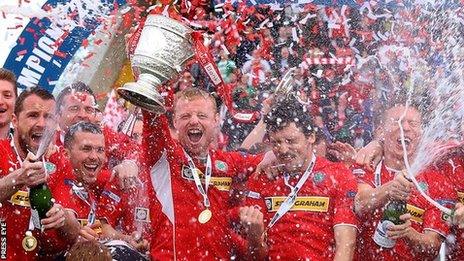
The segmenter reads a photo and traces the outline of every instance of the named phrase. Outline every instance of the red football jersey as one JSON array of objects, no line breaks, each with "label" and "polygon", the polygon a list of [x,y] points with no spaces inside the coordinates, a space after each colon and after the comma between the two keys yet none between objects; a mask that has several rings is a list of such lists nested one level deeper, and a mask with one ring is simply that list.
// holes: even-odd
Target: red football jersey
[{"label": "red football jersey", "polygon": [[[22,242],[28,230],[31,216],[28,187],[23,187],[14,194],[8,200],[1,202],[0,209],[0,260],[34,260],[37,256],[38,247],[33,251],[28,252],[23,249]],[[20,160],[10,144],[10,140],[6,139],[4,140],[0,140],[0,155],[2,155],[0,162],[0,178],[4,177],[15,170],[20,168]],[[34,235],[37,239],[37,235],[34,232]]]},{"label": "red football jersey", "polygon": [[149,240],[151,234],[150,225],[150,217],[148,192],[144,185],[127,191],[122,191],[117,184],[107,184],[100,197],[97,209],[97,217],[105,219],[113,228],[120,227],[123,233],[130,235],[134,232],[140,233],[144,238]]},{"label": "red football jersey", "polygon": [[[152,199],[150,203],[150,215],[153,232],[151,242],[151,257],[156,260],[165,258],[190,259],[230,259],[230,238],[229,223],[227,218],[229,193],[231,187],[232,179],[242,172],[245,176],[252,171],[262,157],[258,156],[244,156],[239,153],[234,153],[212,150],[209,153],[212,165],[212,176],[208,191],[212,214],[211,220],[204,224],[198,223],[198,216],[204,210],[203,199],[196,186],[183,149],[179,143],[171,138],[166,118],[164,115],[154,118],[148,113],[144,111],[143,150],[143,162],[146,167],[145,174],[149,174],[147,187]],[[200,170],[200,177],[204,185],[205,164],[194,160],[196,168]]]},{"label": "red football jersey", "polygon": [[[323,158],[318,157],[312,172],[298,193],[296,201],[292,208],[267,231],[267,240],[269,248],[268,255],[270,259],[295,260],[333,260],[335,251],[334,226],[341,225],[357,226],[357,220],[353,208],[353,202],[356,191],[356,181],[349,171],[344,165],[331,162]],[[270,222],[282,203],[291,191],[284,181],[282,176],[273,181],[268,180],[266,175],[260,175],[259,179],[249,179],[248,184],[249,193],[244,204],[248,206],[253,205],[259,206],[264,215],[265,227]],[[295,186],[300,178],[289,178],[290,185]]]},{"label": "red football jersey", "polygon": [[[383,213],[383,209],[377,209],[370,215],[365,215],[361,218],[360,233],[358,237],[357,254],[357,259],[368,260],[411,260],[415,259],[422,260],[428,260],[436,257],[426,253],[416,253],[408,244],[404,238],[397,240],[395,245],[392,249],[382,248],[375,243],[373,238],[376,228],[382,217]],[[429,203],[426,199],[422,197],[417,189],[414,189],[407,204],[407,210],[411,215],[412,227],[416,230],[421,233],[428,229],[438,233],[445,238],[449,232],[449,228],[446,220],[447,218],[441,211]],[[428,170],[421,173],[416,178],[423,190],[431,197],[437,201],[442,205],[449,207],[453,206],[455,198],[451,184],[441,175],[437,171]],[[380,173],[380,180],[376,180],[374,172],[357,168],[353,170],[353,174],[358,177],[358,181],[369,185],[374,188],[379,184],[381,185],[393,180],[395,173],[390,172],[383,164]]]},{"label": "red football jersey", "polygon": [[[458,201],[464,204],[464,159],[462,154],[457,154],[449,156],[446,160],[444,160],[435,166],[440,172],[450,180],[450,183],[454,185],[455,192],[457,193]],[[464,230],[456,227],[452,227],[452,232],[447,243],[448,248],[447,251],[449,260],[464,260]]]}]

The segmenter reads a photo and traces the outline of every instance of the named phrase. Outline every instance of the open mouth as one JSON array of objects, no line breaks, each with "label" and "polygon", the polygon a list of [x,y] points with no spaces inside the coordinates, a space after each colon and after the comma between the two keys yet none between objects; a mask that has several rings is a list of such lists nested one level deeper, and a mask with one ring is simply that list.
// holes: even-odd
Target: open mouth
[{"label": "open mouth", "polygon": [[31,135],[31,137],[32,141],[36,143],[40,143],[41,140],[43,136],[43,132],[33,132]]},{"label": "open mouth", "polygon": [[86,163],[84,163],[83,166],[86,171],[91,172],[92,172],[92,173],[97,171],[97,170],[100,165],[95,163],[90,164]]},{"label": "open mouth", "polygon": [[199,129],[189,129],[187,133],[188,137],[191,142],[196,143],[200,141],[203,135],[203,131]]},{"label": "open mouth", "polygon": [[[404,142],[407,148],[411,143],[412,141],[410,138],[406,137],[404,137]],[[402,146],[402,140],[403,139],[399,138],[397,140],[398,145]]]},{"label": "open mouth", "polygon": [[3,113],[7,111],[7,109],[5,108],[0,108],[0,113]]}]

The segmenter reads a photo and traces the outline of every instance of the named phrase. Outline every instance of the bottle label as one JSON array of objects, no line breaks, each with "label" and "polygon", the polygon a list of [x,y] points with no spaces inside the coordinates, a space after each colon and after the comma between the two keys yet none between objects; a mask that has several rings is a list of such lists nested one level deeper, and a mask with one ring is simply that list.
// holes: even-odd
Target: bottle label
[{"label": "bottle label", "polygon": [[387,228],[390,226],[394,225],[394,223],[388,220],[382,220],[384,221],[380,221],[377,227],[373,237],[374,242],[381,247],[386,248],[393,248],[396,243],[396,240],[393,240],[387,237]]},{"label": "bottle label", "polygon": [[39,229],[41,229],[41,225],[39,215],[37,210],[31,208],[31,218],[34,228]]}]

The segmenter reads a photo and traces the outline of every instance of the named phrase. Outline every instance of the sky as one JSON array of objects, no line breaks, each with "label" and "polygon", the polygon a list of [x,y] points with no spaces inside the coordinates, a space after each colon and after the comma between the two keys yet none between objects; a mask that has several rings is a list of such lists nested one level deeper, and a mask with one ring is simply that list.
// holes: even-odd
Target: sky
[{"label": "sky", "polygon": [[32,13],[32,10],[40,9],[42,5],[47,1],[45,0],[29,0],[29,3],[24,1],[16,0],[0,0],[0,64],[2,67],[12,47],[14,46],[17,39],[20,34],[29,21],[28,17],[21,15],[22,14]]}]

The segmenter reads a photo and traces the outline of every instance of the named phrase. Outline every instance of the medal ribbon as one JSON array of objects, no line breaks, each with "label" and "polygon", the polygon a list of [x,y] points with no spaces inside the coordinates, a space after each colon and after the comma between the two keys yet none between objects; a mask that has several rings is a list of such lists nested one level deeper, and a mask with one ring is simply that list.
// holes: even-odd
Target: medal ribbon
[{"label": "medal ribbon", "polygon": [[205,188],[202,186],[200,178],[194,163],[191,157],[184,151],[186,157],[188,161],[189,167],[191,171],[194,178],[195,183],[198,190],[203,197],[203,203],[206,209],[210,207],[210,202],[207,194],[208,190],[208,187],[211,179],[212,167],[210,155],[208,154],[207,158],[205,176]]},{"label": "medal ribbon", "polygon": [[77,186],[72,180],[66,179],[64,184],[70,185],[72,188],[73,194],[86,203],[90,208],[90,209],[87,220],[89,225],[90,225],[94,224],[96,217],[96,204],[89,192],[85,191],[85,189],[86,188]]},{"label": "medal ribbon", "polygon": [[383,161],[380,161],[377,165],[374,174],[374,184],[376,188],[380,187],[382,185],[381,178],[381,173],[382,165]]},{"label": "medal ribbon", "polygon": [[315,164],[316,158],[314,154],[313,153],[311,161],[304,173],[303,175],[298,182],[294,187],[289,184],[288,182],[289,176],[288,174],[284,174],[284,180],[286,185],[290,187],[291,191],[281,205],[273,217],[268,225],[268,229],[269,229],[274,226],[277,221],[281,218],[291,209],[294,204],[296,200],[297,194],[311,174],[313,170],[313,168]]}]

